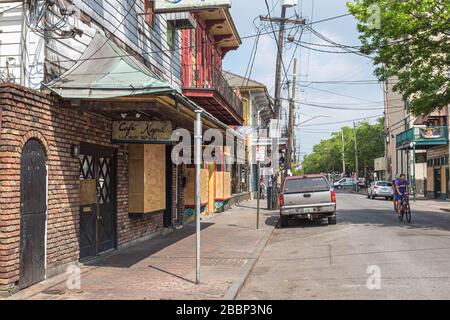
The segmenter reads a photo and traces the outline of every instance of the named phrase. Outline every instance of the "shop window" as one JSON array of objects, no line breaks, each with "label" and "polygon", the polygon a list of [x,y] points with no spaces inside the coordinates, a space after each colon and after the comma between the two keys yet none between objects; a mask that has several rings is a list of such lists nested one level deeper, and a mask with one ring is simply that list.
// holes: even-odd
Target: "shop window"
[{"label": "shop window", "polygon": [[153,29],[155,20],[154,7],[154,0],[144,0],[145,22],[150,26],[151,26]]}]

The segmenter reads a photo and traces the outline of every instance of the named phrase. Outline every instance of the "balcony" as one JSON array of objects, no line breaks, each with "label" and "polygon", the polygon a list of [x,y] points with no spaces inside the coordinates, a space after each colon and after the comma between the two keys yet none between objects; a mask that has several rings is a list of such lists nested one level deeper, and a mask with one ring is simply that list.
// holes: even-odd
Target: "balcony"
[{"label": "balcony", "polygon": [[411,143],[415,143],[417,149],[427,149],[435,146],[446,145],[448,144],[448,128],[443,126],[434,126],[432,127],[415,127],[408,130],[399,134],[396,138],[396,145],[397,149],[411,149]]},{"label": "balcony", "polygon": [[207,72],[201,75],[191,67],[187,69],[193,74],[187,86],[183,86],[183,94],[198,104],[214,116],[223,122],[228,125],[243,125],[243,104],[240,98],[239,98],[223,76],[221,71],[213,68],[209,76]]}]

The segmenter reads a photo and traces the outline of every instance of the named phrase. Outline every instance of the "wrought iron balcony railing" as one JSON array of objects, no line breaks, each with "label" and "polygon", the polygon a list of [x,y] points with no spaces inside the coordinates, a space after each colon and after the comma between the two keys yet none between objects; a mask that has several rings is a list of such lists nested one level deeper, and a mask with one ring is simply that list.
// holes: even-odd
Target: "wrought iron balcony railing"
[{"label": "wrought iron balcony railing", "polygon": [[233,110],[239,117],[243,118],[243,103],[241,99],[237,96],[235,92],[224,77],[221,71],[216,69],[217,68],[212,68],[210,75],[204,74],[204,81],[198,81],[199,76],[198,72],[194,70],[193,72],[194,78],[188,86],[185,86],[185,89],[211,89],[216,91],[220,96]]}]

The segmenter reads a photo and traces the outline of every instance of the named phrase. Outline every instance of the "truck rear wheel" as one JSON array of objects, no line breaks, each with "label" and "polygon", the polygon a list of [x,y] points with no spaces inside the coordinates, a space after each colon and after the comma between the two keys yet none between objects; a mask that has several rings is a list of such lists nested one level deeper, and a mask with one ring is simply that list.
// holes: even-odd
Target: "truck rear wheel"
[{"label": "truck rear wheel", "polygon": [[281,215],[280,218],[280,227],[283,228],[288,227],[288,217],[286,216]]},{"label": "truck rear wheel", "polygon": [[336,217],[335,216],[333,217],[329,217],[328,219],[328,223],[331,225],[336,225],[337,223]]}]

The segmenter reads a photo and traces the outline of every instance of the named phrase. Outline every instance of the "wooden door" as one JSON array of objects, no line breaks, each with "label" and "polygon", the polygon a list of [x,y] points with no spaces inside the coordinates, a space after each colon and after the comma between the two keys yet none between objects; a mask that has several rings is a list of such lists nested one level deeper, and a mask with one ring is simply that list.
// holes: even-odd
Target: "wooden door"
[{"label": "wooden door", "polygon": [[42,145],[36,140],[32,139],[27,142],[23,149],[21,159],[21,174],[20,197],[21,201],[20,216],[20,264],[19,287],[24,288],[44,280],[45,276],[45,233],[47,205],[47,179],[46,156]]},{"label": "wooden door", "polygon": [[88,145],[82,145],[80,159],[80,233],[79,237],[80,257],[81,260],[96,256],[101,253],[115,248],[116,244],[116,226],[117,220],[116,215],[115,168],[115,154],[114,150],[96,146]]}]

